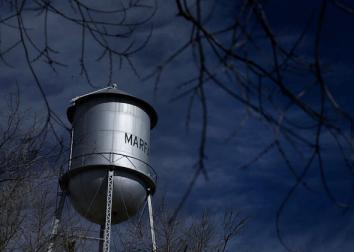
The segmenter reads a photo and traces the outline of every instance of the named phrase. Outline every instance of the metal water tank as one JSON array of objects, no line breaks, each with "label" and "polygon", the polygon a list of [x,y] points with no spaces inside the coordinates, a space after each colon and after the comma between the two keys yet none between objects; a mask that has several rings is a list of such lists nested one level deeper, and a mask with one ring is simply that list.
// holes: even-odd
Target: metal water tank
[{"label": "metal water tank", "polygon": [[143,100],[122,91],[113,86],[102,89],[73,99],[67,111],[67,116],[72,125],[72,143],[70,163],[70,170],[61,177],[61,187],[68,195],[75,209],[84,217],[90,221],[102,225],[105,221],[107,185],[107,170],[114,170],[112,210],[112,224],[116,224],[125,220],[134,215],[144,203],[148,192],[153,193],[155,189],[155,180],[153,171],[149,164],[150,140],[150,130],[156,125],[157,115],[153,107]]}]

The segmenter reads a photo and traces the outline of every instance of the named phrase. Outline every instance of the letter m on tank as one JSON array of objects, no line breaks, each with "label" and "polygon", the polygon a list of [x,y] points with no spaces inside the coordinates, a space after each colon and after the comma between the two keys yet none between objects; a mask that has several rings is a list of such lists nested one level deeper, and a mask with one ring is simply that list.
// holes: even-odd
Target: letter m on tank
[{"label": "letter m on tank", "polygon": [[134,147],[135,147],[140,150],[144,152],[144,153],[148,155],[149,153],[148,143],[143,139],[130,133],[126,133],[125,131],[125,138],[124,140],[125,144],[129,144]]}]

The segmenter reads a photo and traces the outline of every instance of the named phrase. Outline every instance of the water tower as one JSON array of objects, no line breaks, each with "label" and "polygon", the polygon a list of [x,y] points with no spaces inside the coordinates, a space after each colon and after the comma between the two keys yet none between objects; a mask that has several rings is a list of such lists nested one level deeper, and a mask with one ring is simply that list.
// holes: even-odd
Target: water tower
[{"label": "water tower", "polygon": [[[101,251],[109,251],[111,224],[117,224],[133,216],[142,206],[147,199],[148,205],[153,245],[153,250],[156,251],[156,246],[153,228],[151,197],[155,190],[155,174],[149,164],[150,142],[150,130],[157,124],[157,114],[151,105],[141,99],[117,89],[116,84],[72,99],[67,112],[68,119],[72,125],[71,151],[68,171],[60,179],[60,185],[63,191],[63,195],[57,211],[52,234],[52,239],[56,235],[65,197],[68,196],[72,205],[79,214],[88,220],[101,225],[101,235],[102,243],[100,247]],[[53,247],[52,243],[49,250]]]}]

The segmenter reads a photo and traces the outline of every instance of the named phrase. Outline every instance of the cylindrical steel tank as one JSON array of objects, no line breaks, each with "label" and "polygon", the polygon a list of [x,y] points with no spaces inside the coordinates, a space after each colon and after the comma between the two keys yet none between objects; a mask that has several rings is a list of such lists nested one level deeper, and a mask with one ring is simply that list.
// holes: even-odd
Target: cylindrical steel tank
[{"label": "cylindrical steel tank", "polygon": [[113,87],[108,87],[73,99],[67,111],[68,118],[72,125],[72,144],[70,164],[70,170],[61,177],[61,188],[67,192],[74,208],[85,218],[98,224],[103,224],[105,220],[107,181],[107,170],[114,170],[114,183],[112,215],[112,225],[121,222],[135,214],[144,202],[148,191],[155,192],[155,179],[149,164],[150,130],[156,125],[157,115],[152,106],[140,99]]}]

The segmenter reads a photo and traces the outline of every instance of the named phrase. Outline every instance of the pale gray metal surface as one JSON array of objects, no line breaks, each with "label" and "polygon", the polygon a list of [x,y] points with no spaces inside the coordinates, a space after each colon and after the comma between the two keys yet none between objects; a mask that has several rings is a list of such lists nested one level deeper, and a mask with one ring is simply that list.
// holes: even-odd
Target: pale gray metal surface
[{"label": "pale gray metal surface", "polygon": [[[88,101],[77,108],[75,114],[73,125],[74,132],[73,143],[73,151],[71,165],[71,169],[95,165],[112,165],[121,166],[137,170],[149,176],[148,157],[150,145],[150,120],[148,115],[140,108],[130,104],[124,103],[120,103],[118,99],[111,97],[100,97],[93,100]],[[133,161],[123,157],[118,154],[122,154],[134,157]]]},{"label": "pale gray metal surface", "polygon": [[149,165],[150,131],[157,119],[156,113],[150,105],[135,97],[113,88],[107,88],[77,98],[72,100],[72,104],[68,111],[68,116],[73,125],[73,136],[71,165],[70,169],[61,179],[61,187],[68,192],[73,206],[81,215],[91,221],[101,225],[105,223],[105,213],[107,189],[107,170],[114,170],[112,206],[112,225],[127,219],[136,213],[146,199],[148,187],[154,193],[155,187],[152,171]]},{"label": "pale gray metal surface", "polygon": [[122,102],[126,102],[130,104],[134,104],[134,105],[143,109],[150,116],[151,124],[151,129],[155,126],[157,122],[157,115],[155,110],[150,104],[143,100],[130,94],[116,88],[112,87],[108,87],[77,97],[71,100],[71,104],[67,111],[67,115],[70,122],[72,122],[74,117],[77,105],[81,104],[93,98],[103,97],[105,98],[110,97],[119,98]]},{"label": "pale gray metal surface", "polygon": [[[105,224],[106,195],[107,189],[107,170],[103,167],[98,167],[97,169],[87,170],[71,177],[70,178],[66,189],[69,191],[69,199],[76,210],[84,217],[89,220],[98,224]],[[125,171],[115,170],[113,182],[114,186],[112,210],[112,224],[116,224],[125,220],[133,216],[144,203],[146,196],[146,185],[140,178],[135,175]]]}]

